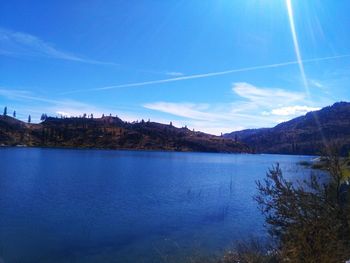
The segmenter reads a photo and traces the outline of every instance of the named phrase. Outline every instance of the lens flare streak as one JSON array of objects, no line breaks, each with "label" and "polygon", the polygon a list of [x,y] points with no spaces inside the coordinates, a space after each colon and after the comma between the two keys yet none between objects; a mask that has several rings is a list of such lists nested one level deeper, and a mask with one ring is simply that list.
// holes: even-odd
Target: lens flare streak
[{"label": "lens flare streak", "polygon": [[297,35],[295,25],[292,4],[291,0],[286,0],[286,4],[288,13],[289,22],[295,51],[296,56],[302,79],[305,90],[308,96],[310,95],[308,83],[305,72],[301,54]]},{"label": "lens flare streak", "polygon": [[[295,26],[293,10],[292,5],[292,0],[286,0],[286,4],[287,8],[290,27],[293,40],[294,47],[296,56],[302,79],[304,88],[307,96],[310,98],[310,93],[309,89],[308,82],[305,72],[302,58],[301,54],[297,35]],[[313,114],[314,119],[319,130],[323,143],[323,144],[326,148],[328,144],[323,132],[320,122],[317,115]]]}]

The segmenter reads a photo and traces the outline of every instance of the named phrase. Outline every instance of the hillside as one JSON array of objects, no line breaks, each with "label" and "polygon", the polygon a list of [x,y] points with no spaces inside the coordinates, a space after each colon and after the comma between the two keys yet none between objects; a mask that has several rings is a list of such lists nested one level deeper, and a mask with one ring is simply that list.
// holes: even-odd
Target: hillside
[{"label": "hillside", "polygon": [[254,152],[263,153],[303,154],[319,154],[327,143],[334,142],[340,144],[342,149],[342,154],[347,154],[350,150],[350,103],[344,102],[340,102],[322,109],[318,111],[310,112],[305,115],[280,124],[272,128],[254,129],[244,130],[230,133],[223,136],[226,138],[236,138],[240,141],[246,143]]},{"label": "hillside", "polygon": [[119,149],[169,150],[170,151],[191,151],[214,152],[249,152],[248,147],[241,143],[234,142],[232,139],[220,137],[199,132],[191,131],[186,128],[177,128],[171,125],[167,125],[154,122],[149,122],[127,123],[116,117],[107,117],[91,119],[89,118],[48,118],[43,122],[39,124],[28,124],[8,116],[0,116],[0,145],[6,146],[17,145],[52,147],[96,148]]}]

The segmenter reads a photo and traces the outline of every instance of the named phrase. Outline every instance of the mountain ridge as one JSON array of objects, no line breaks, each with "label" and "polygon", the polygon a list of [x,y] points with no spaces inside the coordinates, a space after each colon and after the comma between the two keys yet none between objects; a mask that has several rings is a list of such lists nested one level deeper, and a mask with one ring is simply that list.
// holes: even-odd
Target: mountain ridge
[{"label": "mountain ridge", "polygon": [[332,144],[339,144],[342,154],[347,154],[350,150],[350,102],[338,102],[330,106],[325,107],[317,111],[308,112],[307,114],[279,124],[274,127],[270,128],[250,129],[232,132],[224,135],[225,138],[236,138],[237,140],[247,144],[253,152],[260,153],[300,154],[316,155],[320,154],[327,145]]}]

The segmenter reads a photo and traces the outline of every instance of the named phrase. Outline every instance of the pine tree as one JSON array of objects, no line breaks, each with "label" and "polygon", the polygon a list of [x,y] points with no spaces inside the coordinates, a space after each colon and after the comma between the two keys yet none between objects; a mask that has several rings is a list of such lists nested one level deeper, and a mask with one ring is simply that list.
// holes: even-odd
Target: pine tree
[{"label": "pine tree", "polygon": [[47,114],[43,113],[41,116],[40,120],[43,121],[45,121],[47,118]]},{"label": "pine tree", "polygon": [[16,111],[13,112],[13,117],[16,118]]},{"label": "pine tree", "polygon": [[28,123],[31,123],[31,115],[29,115],[28,118]]},{"label": "pine tree", "polygon": [[7,106],[4,107],[4,111],[3,115],[6,116],[7,114]]}]

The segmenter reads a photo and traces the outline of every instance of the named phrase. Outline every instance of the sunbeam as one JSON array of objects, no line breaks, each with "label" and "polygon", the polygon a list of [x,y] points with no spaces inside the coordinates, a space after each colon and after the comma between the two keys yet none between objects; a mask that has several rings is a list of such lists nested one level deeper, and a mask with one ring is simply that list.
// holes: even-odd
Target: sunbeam
[{"label": "sunbeam", "polygon": [[[302,58],[301,54],[297,35],[295,26],[293,10],[292,5],[292,0],[286,0],[286,4],[288,12],[288,15],[293,42],[298,64],[300,71],[301,76],[303,83],[303,84],[307,97],[310,98],[310,92],[308,84],[308,81],[305,72]],[[327,141],[324,134],[319,120],[316,114],[313,114],[314,119],[318,128],[324,145],[327,146]]]},{"label": "sunbeam", "polygon": [[301,54],[297,35],[295,26],[293,10],[292,4],[291,0],[286,0],[286,4],[288,13],[289,22],[295,51],[297,60],[301,75],[304,87],[307,94],[309,97],[310,93],[308,83],[305,72]]}]

